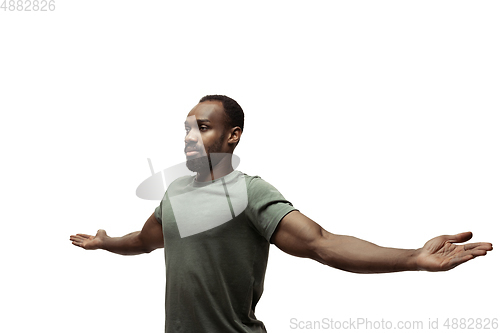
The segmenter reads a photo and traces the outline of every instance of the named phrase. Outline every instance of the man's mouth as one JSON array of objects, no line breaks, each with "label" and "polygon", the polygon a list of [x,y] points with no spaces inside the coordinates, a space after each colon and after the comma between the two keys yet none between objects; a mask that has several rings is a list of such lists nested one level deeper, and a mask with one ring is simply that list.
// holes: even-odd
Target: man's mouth
[{"label": "man's mouth", "polygon": [[196,155],[200,153],[200,151],[192,148],[186,148],[185,151],[186,156],[192,156]]}]

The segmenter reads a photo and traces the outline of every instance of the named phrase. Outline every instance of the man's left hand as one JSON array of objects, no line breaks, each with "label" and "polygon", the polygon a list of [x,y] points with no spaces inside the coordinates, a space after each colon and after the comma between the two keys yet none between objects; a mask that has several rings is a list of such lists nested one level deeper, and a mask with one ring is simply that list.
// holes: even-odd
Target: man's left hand
[{"label": "man's left hand", "polygon": [[465,232],[454,235],[445,235],[436,237],[428,241],[424,246],[424,247],[418,250],[417,263],[419,270],[434,271],[447,271],[457,266],[478,256],[484,256],[489,251],[493,249],[492,244],[483,242],[477,243],[469,243],[461,245],[454,244],[465,242],[472,238],[472,232]]}]

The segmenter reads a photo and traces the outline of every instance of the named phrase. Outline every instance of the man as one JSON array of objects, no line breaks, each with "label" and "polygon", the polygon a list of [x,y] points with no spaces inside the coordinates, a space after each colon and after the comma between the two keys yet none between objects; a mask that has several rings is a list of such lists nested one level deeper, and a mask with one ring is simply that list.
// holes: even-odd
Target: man
[{"label": "man", "polygon": [[353,237],[332,234],[294,208],[276,189],[259,177],[251,177],[232,168],[232,154],[242,135],[244,118],[242,109],[237,102],[225,96],[213,95],[203,97],[187,116],[185,142],[186,166],[197,175],[180,177],[170,184],[160,204],[146,222],[141,230],[119,238],[108,237],[103,229],[94,236],[79,234],[69,237],[74,245],[87,249],[103,249],[123,255],[147,253],[164,246],[166,269],[166,332],[265,332],[264,324],[254,316],[255,307],[262,294],[270,242],[293,256],[310,258],[335,268],[358,273],[379,273],[415,270],[446,271],[493,249],[490,243],[453,244],[468,241],[473,236],[470,232],[433,238],[420,249],[412,250],[385,248]]}]

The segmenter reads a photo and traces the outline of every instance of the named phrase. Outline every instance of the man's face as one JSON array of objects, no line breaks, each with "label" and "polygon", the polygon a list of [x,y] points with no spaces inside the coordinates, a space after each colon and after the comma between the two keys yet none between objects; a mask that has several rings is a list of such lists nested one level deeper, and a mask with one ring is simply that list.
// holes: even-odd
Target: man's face
[{"label": "man's face", "polygon": [[204,173],[210,171],[210,163],[212,168],[221,160],[209,154],[229,152],[227,145],[224,141],[226,132],[224,110],[221,102],[215,101],[206,101],[195,106],[188,115],[185,124],[186,133],[185,140],[185,151],[187,160],[186,164],[189,170],[196,172]]}]

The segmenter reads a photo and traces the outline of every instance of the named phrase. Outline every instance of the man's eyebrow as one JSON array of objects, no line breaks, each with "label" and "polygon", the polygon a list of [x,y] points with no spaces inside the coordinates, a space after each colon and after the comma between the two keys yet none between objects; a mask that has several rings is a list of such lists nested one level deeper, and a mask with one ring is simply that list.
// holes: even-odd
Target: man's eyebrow
[{"label": "man's eyebrow", "polygon": [[[197,123],[208,123],[211,121],[208,119],[197,119],[197,121],[196,119]],[[186,121],[184,123],[186,127],[188,124],[188,122]]]}]

